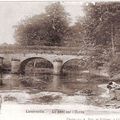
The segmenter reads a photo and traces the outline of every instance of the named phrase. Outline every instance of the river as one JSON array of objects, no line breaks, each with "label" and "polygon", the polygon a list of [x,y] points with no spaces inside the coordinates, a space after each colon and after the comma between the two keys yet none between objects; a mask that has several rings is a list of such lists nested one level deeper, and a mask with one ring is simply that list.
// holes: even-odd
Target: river
[{"label": "river", "polygon": [[5,102],[25,103],[40,104],[77,104],[101,106],[103,106],[103,100],[104,102],[109,99],[108,92],[106,87],[106,83],[89,81],[84,78],[80,78],[82,77],[78,75],[71,75],[67,76],[63,75],[40,74],[38,75],[32,74],[28,76],[29,75],[25,75],[9,74],[2,74],[1,77],[3,85],[0,88],[0,95],[2,95]]}]

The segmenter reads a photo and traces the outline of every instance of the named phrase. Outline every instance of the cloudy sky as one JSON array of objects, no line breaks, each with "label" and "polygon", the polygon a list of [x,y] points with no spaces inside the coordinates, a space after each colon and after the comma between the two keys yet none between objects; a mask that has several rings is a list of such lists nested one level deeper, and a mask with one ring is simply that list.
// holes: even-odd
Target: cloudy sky
[{"label": "cloudy sky", "polygon": [[[15,41],[13,36],[14,34],[14,28],[13,26],[18,24],[21,20],[25,19],[25,17],[27,17],[42,13],[43,11],[44,13],[44,9],[47,5],[53,3],[51,2],[0,2],[0,44],[5,42],[8,43],[13,44]],[[61,4],[63,4],[67,12],[69,12],[71,16],[73,23],[77,17],[78,16],[82,16],[84,15],[82,7],[82,3],[80,2],[61,2]]]}]

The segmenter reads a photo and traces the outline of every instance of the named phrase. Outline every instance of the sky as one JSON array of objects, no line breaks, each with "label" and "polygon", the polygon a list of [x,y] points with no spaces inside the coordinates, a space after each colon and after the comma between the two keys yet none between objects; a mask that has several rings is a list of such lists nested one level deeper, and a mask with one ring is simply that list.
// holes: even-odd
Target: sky
[{"label": "sky", "polygon": [[[15,43],[15,40],[13,36],[14,36],[14,28],[15,30],[14,26],[18,24],[21,20],[23,20],[27,17],[32,16],[43,13],[45,9],[46,6],[52,3],[53,2],[0,2],[0,44],[4,43],[13,44]],[[84,14],[82,4],[81,2],[61,2],[61,3],[65,8],[65,10],[69,13],[73,23],[74,21],[75,23],[76,18],[79,16],[84,16]]]}]

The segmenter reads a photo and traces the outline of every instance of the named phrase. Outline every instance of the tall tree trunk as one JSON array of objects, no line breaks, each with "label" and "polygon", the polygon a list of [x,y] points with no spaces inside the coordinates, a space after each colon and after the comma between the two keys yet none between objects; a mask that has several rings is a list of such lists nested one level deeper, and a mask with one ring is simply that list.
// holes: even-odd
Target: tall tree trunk
[{"label": "tall tree trunk", "polygon": [[[114,58],[115,60],[116,55],[115,57],[115,47],[114,34],[114,28],[115,30],[113,23],[111,23],[111,48],[112,52],[111,50],[112,56],[111,60],[112,62]],[[111,75],[110,71],[109,72],[109,78],[110,80],[112,76]],[[111,61],[109,64],[109,69],[110,69]]]},{"label": "tall tree trunk", "polygon": [[114,37],[114,26],[115,25],[111,24],[111,39],[112,49],[112,53],[114,59],[115,54],[115,50]]},{"label": "tall tree trunk", "polygon": [[0,74],[0,86],[3,85],[3,80],[2,71]]}]

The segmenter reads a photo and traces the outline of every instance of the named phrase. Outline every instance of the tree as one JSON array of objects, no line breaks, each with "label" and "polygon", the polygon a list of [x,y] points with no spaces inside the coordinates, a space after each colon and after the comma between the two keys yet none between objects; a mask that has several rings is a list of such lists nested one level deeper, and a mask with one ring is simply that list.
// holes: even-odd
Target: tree
[{"label": "tree", "polygon": [[[87,14],[88,14],[86,19],[85,20],[84,24],[86,28],[85,30],[87,31],[87,36],[90,38],[87,40],[92,40],[88,42],[93,42],[94,44],[95,50],[99,45],[103,46],[100,48],[101,54],[100,56],[98,51],[96,51],[94,52],[98,55],[97,56],[93,58],[95,59],[91,61],[95,62],[98,58],[99,62],[99,63],[104,60],[106,61],[106,58],[109,65],[109,73],[110,77],[119,73],[119,65],[120,67],[118,60],[116,60],[116,50],[117,46],[120,46],[119,34],[120,32],[120,4],[118,3],[96,3],[95,5],[91,4],[87,6]],[[101,52],[105,49],[106,53],[105,57],[104,54]]]},{"label": "tree", "polygon": [[120,20],[120,11],[119,13],[120,7],[120,3],[113,3],[107,2],[109,3],[103,2],[101,3],[89,4],[89,5],[85,7],[86,13],[87,14],[84,21],[84,24],[87,35],[91,41],[89,42],[92,42],[93,41],[95,45],[102,45],[107,47],[111,47],[111,45],[113,49],[116,42],[117,44],[119,40],[119,38],[118,40],[117,36],[115,40],[115,35],[116,37],[119,33],[120,32],[116,32],[120,29],[120,24],[119,26]]},{"label": "tree", "polygon": [[58,46],[63,45],[65,37],[69,27],[69,19],[68,15],[65,10],[63,6],[59,3],[61,2],[57,2],[47,6],[45,9],[45,13],[38,15],[36,15],[30,18],[30,17],[24,20],[19,24],[16,26],[15,33],[15,37],[16,41],[22,45],[26,46],[27,45],[43,45]]},{"label": "tree", "polygon": [[[113,65],[110,65],[111,61],[111,59],[114,59],[116,48],[116,47],[119,43],[120,46],[119,38],[120,28],[119,22],[120,24],[120,14],[119,9],[120,11],[120,5],[119,3],[115,3],[100,2],[98,3],[92,4],[94,3],[89,3],[89,4],[84,6],[84,9],[86,14],[83,19],[79,18],[75,25],[76,27],[79,26],[78,29],[77,36],[80,36],[76,38],[80,38],[82,33],[82,39],[81,39],[86,47],[83,48],[88,48],[88,46],[94,50],[95,51],[91,52],[90,57],[89,59],[91,64],[90,64],[89,68],[93,68],[95,69],[99,68],[99,65],[104,65],[110,67]],[[106,64],[108,65],[105,65]]]},{"label": "tree", "polygon": [[[115,37],[117,33],[116,31],[112,30],[120,25],[119,24],[120,20],[119,21],[120,14],[119,9],[120,11],[120,5],[119,3],[101,2],[95,3],[90,3],[84,6],[85,15],[86,14],[82,20],[81,17],[80,17],[76,23],[76,26],[82,25],[82,29],[81,31],[81,27],[79,27],[79,34],[82,31],[84,38],[83,36],[84,43],[87,43],[96,46],[102,45],[107,47],[114,46],[113,43],[113,37]],[[117,30],[120,29],[120,28],[117,28]],[[117,38],[116,41],[119,41]]]}]

